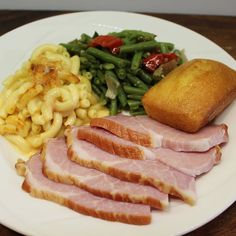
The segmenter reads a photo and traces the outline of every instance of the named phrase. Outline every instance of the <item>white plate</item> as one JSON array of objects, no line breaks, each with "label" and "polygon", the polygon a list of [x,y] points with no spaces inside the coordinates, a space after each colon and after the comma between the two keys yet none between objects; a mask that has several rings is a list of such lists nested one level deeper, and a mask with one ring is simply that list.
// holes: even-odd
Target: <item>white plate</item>
[{"label": "white plate", "polygon": [[[176,200],[172,200],[169,212],[152,211],[152,223],[147,226],[136,226],[106,221],[82,215],[51,202],[33,198],[21,190],[22,178],[17,176],[14,169],[14,164],[20,154],[15,152],[4,139],[0,138],[0,222],[5,225],[23,234],[44,236],[49,235],[63,235],[104,236],[108,235],[119,236],[130,236],[179,235],[197,228],[214,218],[231,205],[236,200],[236,190],[235,186],[236,176],[236,162],[234,145],[236,144],[236,124],[234,118],[236,114],[236,106],[234,102],[215,122],[224,122],[229,125],[229,131],[230,141],[223,149],[222,163],[214,168],[210,173],[200,177],[197,181],[198,203],[192,207]],[[29,55],[36,46],[45,43],[55,43],[66,42],[80,36],[83,32],[92,34],[96,31],[103,33],[125,29],[140,29],[158,34],[158,40],[172,42],[180,49],[184,48],[188,58],[209,58],[218,60],[236,69],[236,61],[222,49],[204,37],[190,30],[176,24],[160,19],[137,14],[120,12],[83,12],[64,15],[48,18],[25,25],[4,35],[0,39],[0,63],[1,67],[0,76],[2,80],[8,75],[14,72]]]}]

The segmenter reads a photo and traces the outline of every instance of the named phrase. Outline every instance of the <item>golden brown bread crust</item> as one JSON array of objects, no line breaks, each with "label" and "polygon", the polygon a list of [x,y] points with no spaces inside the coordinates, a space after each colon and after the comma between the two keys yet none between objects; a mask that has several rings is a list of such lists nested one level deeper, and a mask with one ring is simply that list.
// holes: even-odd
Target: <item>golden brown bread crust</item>
[{"label": "golden brown bread crust", "polygon": [[162,80],[150,89],[143,97],[142,101],[147,114],[158,121],[184,131],[194,133],[213,119],[229,105],[236,96],[236,71],[221,63],[213,60],[205,59],[194,59],[180,66],[170,73]]}]

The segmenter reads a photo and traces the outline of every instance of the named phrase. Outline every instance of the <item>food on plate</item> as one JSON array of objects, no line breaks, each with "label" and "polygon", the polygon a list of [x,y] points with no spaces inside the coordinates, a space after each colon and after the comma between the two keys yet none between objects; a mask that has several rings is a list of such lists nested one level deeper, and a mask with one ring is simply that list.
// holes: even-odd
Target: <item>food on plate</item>
[{"label": "food on plate", "polygon": [[168,195],[159,191],[155,188],[139,184],[123,181],[101,172],[94,169],[87,168],[79,165],[68,158],[67,153],[67,146],[64,138],[56,138],[54,139],[50,139],[45,145],[43,153],[41,157],[43,161],[43,172],[48,178],[57,182],[68,184],[73,184],[93,194],[101,197],[108,198],[115,200],[120,201],[135,203],[140,203],[144,204],[149,205],[154,208],[161,209],[167,208],[168,204]]},{"label": "food on plate", "polygon": [[[208,171],[216,164],[220,161],[221,154],[218,146],[212,147],[209,151],[201,153],[187,152],[177,152],[170,149],[158,148],[147,148],[118,137],[101,128],[68,126],[65,132],[65,138],[62,137],[48,140],[41,154],[36,154],[27,161],[25,177],[22,187],[33,196],[57,202],[83,214],[98,217],[103,219],[123,222],[133,224],[148,224],[151,220],[151,211],[150,207],[158,209],[165,209],[168,205],[168,195],[177,197],[192,205],[196,202],[195,176]],[[140,126],[136,123],[137,131],[144,129],[143,121],[146,122],[151,119],[141,115],[137,121],[134,117],[119,115],[117,120],[113,117],[109,117],[101,119],[96,118],[93,120],[112,120],[113,124],[117,124],[115,121],[119,121],[116,127],[120,130],[124,131],[125,123],[120,122],[120,120],[135,124],[135,122],[139,122]],[[142,156],[143,160],[135,160],[129,159],[129,152],[136,148]],[[210,137],[218,137],[217,133],[220,126],[213,126],[213,132],[210,132]],[[201,145],[201,139],[209,139],[204,135],[198,136],[196,143]],[[118,146],[120,156],[109,153],[113,152],[116,154]],[[140,133],[136,132],[136,138],[138,139]],[[112,151],[108,148],[109,146],[115,148]],[[193,142],[185,138],[185,142]],[[168,132],[169,127],[164,125],[167,130]],[[153,121],[158,126],[159,122]],[[86,141],[79,139],[83,137]],[[182,130],[177,132],[185,133]],[[123,129],[119,129],[119,124]],[[97,146],[93,145],[94,141]],[[83,133],[82,137],[79,133]],[[128,152],[124,151],[126,148]]]},{"label": "food on plate", "polygon": [[185,57],[182,51],[176,49],[173,43],[165,42],[156,41],[156,35],[151,33],[138,30],[125,30],[118,32],[112,32],[105,35],[100,35],[96,32],[91,36],[83,33],[79,38],[67,43],[60,44],[67,49],[71,56],[79,55],[81,64],[80,66],[82,73],[90,74],[92,87],[93,91],[102,99],[104,104],[110,108],[110,114],[115,115],[121,110],[129,111],[133,115],[145,114],[141,101],[141,99],[145,92],[172,70],[181,64],[185,61]]},{"label": "food on plate", "polygon": [[154,34],[138,30],[125,30],[120,32],[113,32],[106,35],[100,35],[96,33],[92,36],[83,33],[80,38],[60,45],[48,44],[41,45],[35,49],[28,61],[23,64],[19,70],[5,80],[3,90],[0,94],[0,133],[26,155],[29,156],[37,152],[49,138],[60,136],[67,125],[81,125],[88,124],[91,118],[113,115],[123,110],[129,111],[131,115],[145,114],[142,104],[141,99],[145,92],[172,70],[183,63],[185,59],[183,52],[177,50],[172,43],[156,41]]},{"label": "food on plate", "polygon": [[91,84],[88,78],[79,74],[80,66],[80,58],[76,55],[71,57],[63,46],[51,44],[45,44],[36,48],[32,54],[29,60],[24,63],[20,69],[6,79],[3,84],[5,86],[0,94],[0,134],[5,136],[10,142],[17,146],[20,150],[29,155],[38,151],[46,140],[59,135],[63,135],[64,128],[68,125],[80,125],[88,123],[91,118],[108,115],[109,111],[99,102],[97,97],[92,91]]},{"label": "food on plate", "polygon": [[164,164],[157,160],[153,161],[141,160],[132,160],[127,158],[123,158],[106,152],[100,149],[94,145],[86,141],[77,139],[77,132],[73,132],[69,127],[65,133],[67,139],[68,151],[68,155],[71,160],[83,166],[96,169],[100,171],[111,175],[117,178],[128,181],[150,185],[165,193],[173,195],[183,200],[187,203],[193,205],[196,201],[195,178],[191,176],[182,173]]},{"label": "food on plate", "polygon": [[26,164],[24,160],[22,159],[17,159],[17,163],[16,161],[15,166],[16,171],[19,176],[25,176],[26,170]]},{"label": "food on plate", "polygon": [[[204,138],[211,150],[201,152],[179,152],[164,148],[150,148],[136,144],[121,138],[103,129],[89,126],[68,126],[65,131],[65,137],[50,139],[45,143],[41,154],[36,154],[25,163],[19,162],[19,173],[24,166],[23,174],[25,178],[22,188],[33,196],[57,202],[83,214],[109,220],[133,224],[149,224],[151,220],[151,209],[164,210],[169,206],[169,198],[176,197],[191,205],[195,204],[197,199],[196,188],[196,176],[211,170],[214,165],[220,162],[221,152],[217,144],[227,140],[227,132],[220,136],[219,131],[224,125],[209,126],[211,131],[202,135],[185,133],[198,138],[185,140],[184,144],[188,147],[187,142],[191,143],[195,140],[195,146],[201,145]],[[149,134],[143,123],[148,121],[152,124],[151,128],[155,130],[152,126],[156,123],[160,127],[158,122],[145,116],[135,117],[117,115],[100,119],[96,118],[100,123],[104,123],[108,120],[113,121],[107,123],[121,131],[127,130],[126,134],[134,133],[137,141],[144,134]],[[161,141],[166,126],[166,134],[172,128],[164,125],[159,138]],[[140,159],[130,159],[130,155],[135,158],[133,151]],[[217,142],[209,142],[209,140],[217,140]],[[126,125],[131,123],[136,126]],[[128,129],[134,127],[138,129]],[[184,131],[176,131],[181,133]]]},{"label": "food on plate", "polygon": [[225,124],[215,125],[210,125],[206,126],[194,134],[187,133],[173,128],[148,117],[149,116],[135,116],[135,117],[119,114],[119,115],[100,118],[95,118],[91,120],[90,124],[94,127],[99,127],[105,129],[114,134],[124,139],[129,140],[140,145],[150,147],[159,147],[168,148],[176,151],[195,152],[201,152],[206,151],[215,146],[228,141],[228,136],[227,127]]},{"label": "food on plate", "polygon": [[195,59],[185,63],[171,72],[162,80],[154,86],[143,96],[142,101],[145,110],[149,116],[163,123],[184,131],[194,133],[211,121],[229,105],[236,96],[236,71],[221,63],[213,60],[205,59]]},{"label": "food on plate", "polygon": [[108,152],[125,158],[149,160],[158,160],[169,166],[174,168],[178,170],[183,173],[193,176],[200,175],[211,170],[215,164],[219,164],[221,157],[221,152],[219,147],[214,147],[208,151],[204,152],[177,152],[170,149],[162,148],[150,148],[144,147],[123,139],[103,129],[86,126],[81,126],[75,129],[77,130],[77,137],[82,140],[85,140]]},{"label": "food on plate", "polygon": [[131,224],[143,225],[151,223],[151,215],[150,206],[141,204],[137,204],[115,201],[108,199],[101,198],[75,186],[59,183],[50,180],[43,175],[42,170],[42,163],[40,159],[40,155],[34,155],[27,163],[27,171],[25,179],[23,183],[22,188],[33,196],[39,198],[49,200],[68,207],[74,210],[83,214],[88,215],[99,218],[112,221],[118,221]]},{"label": "food on plate", "polygon": [[[124,30],[103,35],[95,33],[92,37],[83,33],[80,38],[60,45],[46,44],[36,48],[28,61],[13,75],[4,82],[4,88],[0,95],[0,133],[25,153],[34,155],[26,162],[18,160],[15,167],[19,175],[24,176],[23,189],[35,197],[53,201],[84,214],[107,220],[139,225],[149,224],[151,220],[151,209],[165,210],[169,205],[169,197],[176,197],[191,205],[195,204],[197,199],[196,188],[196,177],[211,170],[221,159],[221,151],[219,145],[228,141],[228,134],[226,124],[204,126],[221,112],[236,97],[236,72],[221,63],[212,60],[198,59],[185,63],[184,54],[171,43],[155,41],[155,34],[137,30]],[[115,114],[128,110],[129,115]],[[143,114],[147,113],[150,117]]]}]

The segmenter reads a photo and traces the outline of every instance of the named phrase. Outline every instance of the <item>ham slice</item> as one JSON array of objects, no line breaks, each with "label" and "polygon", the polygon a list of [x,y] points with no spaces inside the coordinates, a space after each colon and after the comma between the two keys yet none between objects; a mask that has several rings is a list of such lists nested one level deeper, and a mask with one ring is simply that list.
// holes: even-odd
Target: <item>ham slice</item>
[{"label": "ham slice", "polygon": [[91,120],[91,126],[103,128],[107,130],[120,137],[138,144],[143,146],[152,147],[159,147],[168,148],[176,151],[195,152],[202,152],[206,151],[215,146],[228,141],[227,127],[225,124],[217,125],[210,125],[206,126],[196,133],[192,134],[181,131],[160,123],[146,116],[140,116],[132,117],[134,116],[116,115],[118,116],[113,116],[101,118],[96,118]]},{"label": "ham slice", "polygon": [[98,148],[94,145],[86,141],[77,139],[77,129],[68,128],[65,134],[67,136],[68,154],[71,159],[79,164],[87,167],[96,169],[113,176],[128,181],[150,185],[155,187],[164,193],[171,194],[178,197],[182,199],[186,202],[190,204],[194,204],[196,200],[195,183],[194,177],[184,174],[156,160],[155,161],[137,160],[133,160],[125,158],[120,158],[119,156],[113,155],[102,150]]},{"label": "ham slice", "polygon": [[52,201],[68,207],[80,213],[107,220],[114,221],[119,221],[124,223],[135,224],[140,225],[149,224],[151,220],[151,216],[150,207],[146,205],[128,203],[115,201],[108,199],[98,197],[73,185],[68,185],[54,182],[45,177],[42,173],[42,163],[39,155],[35,155],[28,161],[27,168],[27,173],[24,181],[22,187],[25,191],[29,192],[32,196]]},{"label": "ham slice", "polygon": [[134,159],[153,160],[158,160],[169,166],[170,166],[186,174],[193,176],[199,175],[203,173],[207,172],[212,169],[212,167],[220,161],[221,155],[220,149],[217,147],[213,148],[206,152],[202,153],[197,153],[177,152],[169,149],[163,148],[147,148],[123,139],[110,133],[103,129],[98,128],[94,128],[87,126],[82,126],[77,128],[77,137],[80,139],[85,140],[96,145],[98,147],[112,154],[115,154],[122,157]]},{"label": "ham slice", "polygon": [[87,168],[79,165],[69,159],[67,155],[67,147],[64,138],[58,138],[56,139],[50,139],[47,143],[44,148],[43,165],[43,173],[47,175],[47,177],[57,182],[76,185],[81,188],[98,196],[110,198],[114,200],[125,201],[135,203],[140,203],[149,205],[155,208],[161,209],[165,209],[168,205],[168,195],[163,193],[152,187],[133,183],[129,182],[122,181],[109,175],[103,173],[94,169]]}]

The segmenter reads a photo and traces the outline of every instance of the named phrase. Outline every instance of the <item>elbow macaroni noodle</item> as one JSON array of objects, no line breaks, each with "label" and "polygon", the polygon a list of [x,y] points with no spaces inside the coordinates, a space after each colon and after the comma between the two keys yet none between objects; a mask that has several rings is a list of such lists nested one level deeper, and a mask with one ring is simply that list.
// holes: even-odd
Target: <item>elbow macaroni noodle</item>
[{"label": "elbow macaroni noodle", "polygon": [[0,94],[0,134],[20,149],[24,154],[31,155],[39,150],[48,139],[62,135],[66,126],[71,125],[84,125],[89,123],[90,119],[109,115],[108,109],[98,102],[97,98],[92,91],[90,82],[88,77],[79,74],[80,64],[80,60],[78,56],[70,57],[65,48],[59,45],[46,44],[36,48],[32,54],[30,59],[13,75],[9,76],[3,83],[4,87]]}]

